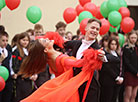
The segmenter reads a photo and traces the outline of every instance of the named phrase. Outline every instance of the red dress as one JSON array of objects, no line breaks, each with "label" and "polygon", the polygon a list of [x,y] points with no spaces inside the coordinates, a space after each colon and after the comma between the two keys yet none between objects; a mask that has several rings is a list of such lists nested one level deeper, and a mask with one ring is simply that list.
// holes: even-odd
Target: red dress
[{"label": "red dress", "polygon": [[[78,89],[85,81],[88,81],[89,84],[89,79],[91,79],[93,75],[94,70],[97,69],[101,68],[102,64],[102,62],[98,60],[97,59],[97,52],[93,50],[94,51],[90,51],[91,54],[86,53],[86,55],[83,59],[77,60],[75,58],[64,55],[63,54],[57,57],[56,62],[56,67],[58,71],[56,74],[57,77],[53,79],[48,81],[45,83],[31,95],[20,102],[79,102],[79,98]],[[78,75],[74,76],[73,75],[73,67],[83,67],[81,72]],[[84,95],[86,98],[87,91],[86,89],[85,95]],[[57,74],[59,73],[61,74]],[[57,75],[61,75],[59,76]]]}]

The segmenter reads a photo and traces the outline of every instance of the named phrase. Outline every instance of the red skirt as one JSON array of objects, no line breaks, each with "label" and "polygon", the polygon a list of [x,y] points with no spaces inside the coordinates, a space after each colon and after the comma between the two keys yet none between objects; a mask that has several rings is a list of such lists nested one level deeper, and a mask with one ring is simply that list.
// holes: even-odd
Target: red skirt
[{"label": "red skirt", "polygon": [[125,86],[134,86],[132,87],[137,86],[138,86],[138,77],[129,72],[125,72],[125,81],[124,79]]}]

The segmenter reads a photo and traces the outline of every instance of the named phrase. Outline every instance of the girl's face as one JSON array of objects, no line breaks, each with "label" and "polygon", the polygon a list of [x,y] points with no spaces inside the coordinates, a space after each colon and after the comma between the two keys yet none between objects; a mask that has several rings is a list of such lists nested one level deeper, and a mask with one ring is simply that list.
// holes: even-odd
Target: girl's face
[{"label": "girl's face", "polygon": [[54,40],[50,40],[47,38],[45,39],[41,38],[43,39],[39,39],[39,41],[45,48],[49,49],[53,48],[54,42]]},{"label": "girl's face", "polygon": [[110,42],[110,50],[114,50],[114,52],[117,48],[117,44],[115,40],[112,40],[111,44]]},{"label": "girl's face", "polygon": [[137,38],[137,35],[134,33],[130,35],[129,38],[131,44],[135,44],[137,40],[138,36]]},{"label": "girl's face", "polygon": [[103,47],[105,47],[105,49],[108,45],[108,41],[104,40],[103,43]]},{"label": "girl's face", "polygon": [[20,40],[20,45],[24,48],[26,48],[28,46],[29,42],[29,40],[27,36],[21,39]]}]

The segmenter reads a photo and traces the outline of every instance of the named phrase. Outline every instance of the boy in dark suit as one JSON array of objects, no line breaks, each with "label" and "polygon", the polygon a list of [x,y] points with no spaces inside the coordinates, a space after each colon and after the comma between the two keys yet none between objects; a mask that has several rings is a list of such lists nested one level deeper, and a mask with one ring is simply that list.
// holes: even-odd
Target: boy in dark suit
[{"label": "boy in dark suit", "polygon": [[[86,30],[85,37],[83,40],[77,40],[69,41],[65,43],[65,48],[73,49],[72,50],[72,55],[76,57],[77,59],[81,59],[83,56],[82,52],[87,49],[90,48],[96,49],[100,49],[99,45],[98,44],[96,39],[99,33],[101,25],[101,22],[99,20],[95,19],[90,19],[87,24],[87,25],[85,29]],[[100,86],[99,81],[97,79],[97,71],[95,71],[95,75],[93,77],[92,81],[91,81],[89,89],[86,97],[85,102],[99,102]],[[84,92],[87,82],[86,82],[79,88],[80,102],[82,101]],[[80,71],[81,73],[81,68],[74,68],[74,76],[78,74]],[[104,54],[100,55],[99,54],[99,59],[104,60]]]},{"label": "boy in dark suit", "polygon": [[10,51],[7,50],[6,47],[8,43],[8,36],[7,32],[3,31],[4,32],[0,32],[0,57],[1,55],[0,60],[1,58],[0,63],[1,66],[5,66],[8,70],[9,72],[9,76],[7,80],[6,79],[6,84],[4,89],[2,89],[4,90],[0,92],[0,102],[11,102],[12,94],[12,78],[11,77],[14,73],[11,66],[12,66],[11,62],[12,63],[11,55]]}]

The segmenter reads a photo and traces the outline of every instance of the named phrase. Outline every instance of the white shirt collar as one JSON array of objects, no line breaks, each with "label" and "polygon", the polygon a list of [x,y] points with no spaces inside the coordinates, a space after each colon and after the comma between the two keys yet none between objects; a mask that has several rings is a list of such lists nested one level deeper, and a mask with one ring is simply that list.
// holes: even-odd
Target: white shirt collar
[{"label": "white shirt collar", "polygon": [[88,41],[84,39],[83,38],[82,43],[83,43],[87,45],[90,45],[94,43],[96,41],[94,40]]},{"label": "white shirt collar", "polygon": [[28,55],[28,50],[25,48],[23,48],[24,53],[27,57]]},{"label": "white shirt collar", "polygon": [[88,41],[87,42],[84,38],[82,41],[82,43],[78,50],[76,54],[76,58],[78,59],[82,59],[81,58],[83,55],[83,51],[89,48],[96,40]]},{"label": "white shirt collar", "polygon": [[117,51],[111,50],[111,52],[110,50],[111,54],[117,57],[118,56],[116,52]]}]

